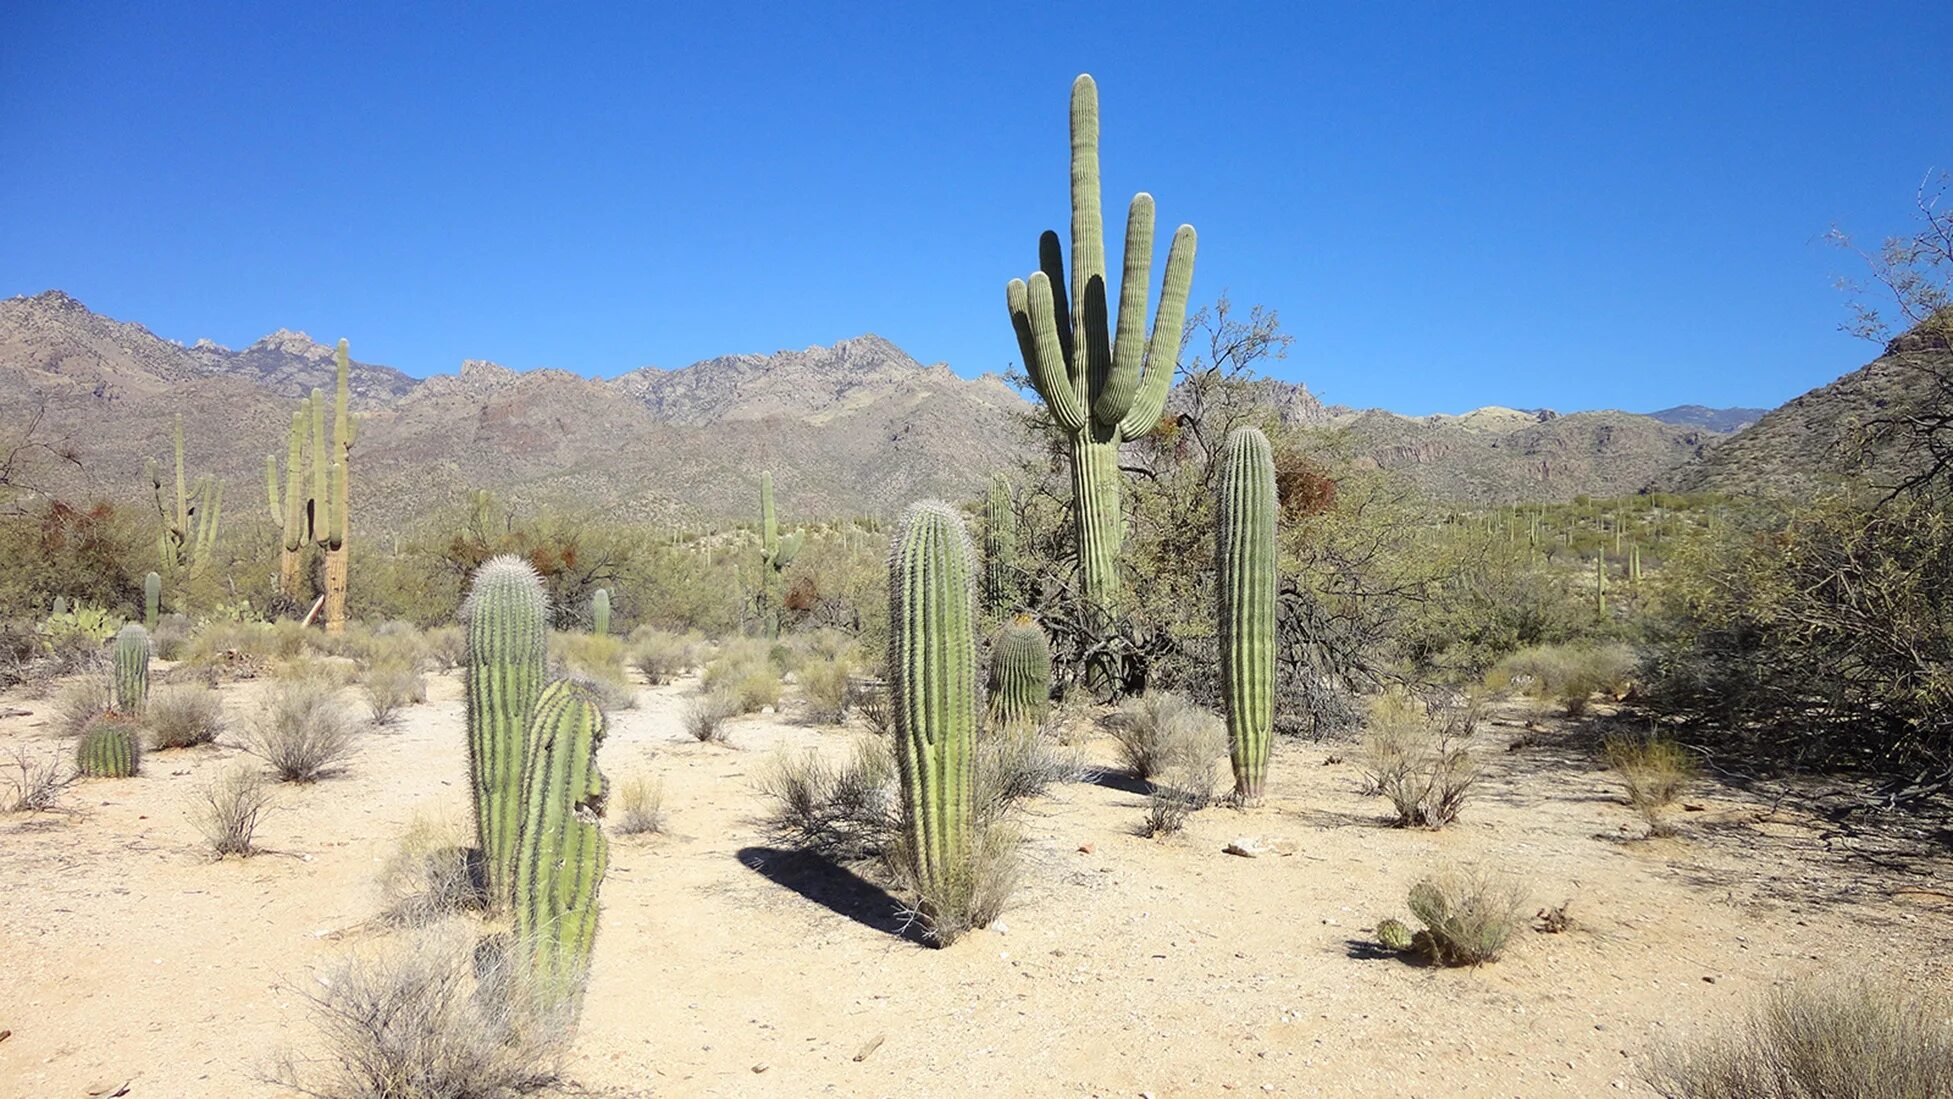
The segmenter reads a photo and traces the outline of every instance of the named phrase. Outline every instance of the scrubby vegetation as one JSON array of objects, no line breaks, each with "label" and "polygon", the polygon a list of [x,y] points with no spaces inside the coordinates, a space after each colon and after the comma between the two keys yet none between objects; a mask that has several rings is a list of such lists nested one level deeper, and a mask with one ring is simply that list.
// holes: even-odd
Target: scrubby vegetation
[{"label": "scrubby vegetation", "polygon": [[326,776],[351,754],[359,729],[339,699],[338,687],[329,679],[309,674],[276,682],[268,689],[261,709],[253,716],[248,735],[249,748],[267,762],[281,781],[308,784]]}]

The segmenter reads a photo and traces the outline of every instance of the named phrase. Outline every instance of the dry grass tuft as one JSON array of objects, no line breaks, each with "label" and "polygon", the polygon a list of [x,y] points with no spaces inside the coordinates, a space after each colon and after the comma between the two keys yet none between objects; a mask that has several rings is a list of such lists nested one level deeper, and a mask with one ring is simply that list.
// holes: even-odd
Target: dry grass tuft
[{"label": "dry grass tuft", "polygon": [[405,707],[426,702],[426,685],[417,660],[395,657],[389,657],[369,663],[360,674],[361,692],[366,698],[374,723],[381,725],[391,724]]},{"label": "dry grass tuft", "polygon": [[851,651],[844,650],[831,658],[813,656],[803,662],[795,675],[799,693],[807,706],[809,719],[818,724],[839,724],[846,720],[849,706],[853,700],[852,679],[855,667]]},{"label": "dry grass tuft", "polygon": [[730,694],[719,691],[710,691],[687,703],[682,715],[683,724],[688,734],[703,743],[724,743],[727,733],[726,724],[730,719],[743,713],[740,703]]},{"label": "dry grass tuft", "polygon": [[475,867],[471,835],[459,825],[442,818],[418,816],[409,824],[380,872],[379,883],[384,921],[400,927],[426,927],[459,913],[477,911],[485,906],[484,886]]},{"label": "dry grass tuft", "polygon": [[144,718],[151,734],[152,746],[158,749],[188,748],[213,742],[223,730],[224,722],[221,698],[215,690],[198,683],[165,687],[152,693]]},{"label": "dry grass tuft", "polygon": [[1021,838],[1014,828],[993,822],[976,830],[962,871],[942,880],[925,878],[903,830],[887,856],[888,867],[899,889],[910,898],[906,913],[920,924],[926,940],[937,946],[948,946],[972,929],[986,927],[999,916],[1020,881],[1022,871]]},{"label": "dry grass tuft", "polygon": [[1644,1062],[1641,1076],[1665,1099],[1946,1099],[1953,1096],[1953,1024],[1947,1003],[1913,999],[1863,978],[1857,980],[1798,984],[1772,992],[1738,1026],[1723,1033],[1663,1047]]},{"label": "dry grass tuft", "polygon": [[664,832],[665,820],[663,810],[664,788],[662,780],[637,774],[624,782],[619,790],[618,803],[617,831],[622,834],[655,834]]},{"label": "dry grass tuft", "polygon": [[816,751],[782,754],[773,760],[757,781],[759,792],[775,803],[767,819],[768,834],[778,844],[825,857],[840,864],[878,857],[887,851],[900,822],[895,788],[896,766],[888,739],[876,737],[857,740],[851,759],[840,768],[827,764]]},{"label": "dry grass tuft", "polygon": [[326,776],[354,750],[357,728],[336,696],[336,690],[328,680],[305,677],[278,681],[267,692],[250,733],[248,750],[266,760],[282,781],[308,783]]},{"label": "dry grass tuft", "polygon": [[1435,964],[1449,966],[1477,966],[1497,959],[1514,934],[1526,925],[1527,889],[1518,879],[1497,872],[1474,869],[1446,871],[1417,883],[1409,892],[1407,902],[1413,916],[1426,927],[1413,937],[1413,948]]},{"label": "dry grass tuft", "polygon": [[1103,722],[1116,741],[1121,764],[1135,779],[1150,780],[1172,769],[1196,766],[1201,758],[1210,762],[1226,752],[1226,730],[1217,716],[1171,691],[1150,691],[1141,697],[1127,699]]},{"label": "dry grass tuft", "polygon": [[250,767],[235,767],[221,774],[199,790],[197,800],[190,811],[191,818],[218,857],[235,854],[246,858],[255,853],[254,833],[271,800],[270,786],[259,771]]},{"label": "dry grass tuft", "polygon": [[689,671],[697,664],[699,643],[683,636],[655,630],[644,630],[636,637],[632,658],[635,665],[648,684],[655,686],[667,683]]},{"label": "dry grass tuft", "polygon": [[1696,771],[1695,759],[1679,744],[1664,735],[1608,737],[1603,743],[1603,757],[1622,782],[1628,802],[1647,822],[1652,836],[1671,835],[1674,829],[1664,815],[1666,809],[1677,801],[1683,788]]},{"label": "dry grass tuft", "polygon": [[1487,685],[1496,689],[1516,688],[1531,698],[1558,703],[1569,717],[1583,716],[1596,692],[1622,698],[1630,689],[1639,664],[1634,649],[1620,643],[1594,644],[1533,646],[1508,655],[1487,674]]},{"label": "dry grass tuft", "polygon": [[55,715],[54,726],[61,736],[78,737],[94,718],[110,709],[112,703],[111,684],[106,674],[88,674],[62,685],[55,696],[54,707]]},{"label": "dry grass tuft", "polygon": [[[756,639],[739,639],[726,644],[718,655],[706,665],[700,682],[706,691],[723,693],[737,702],[740,713],[753,713],[769,707],[777,707],[782,694],[781,670],[774,658],[774,647]],[[787,651],[783,646],[780,655],[784,658]]]},{"label": "dry grass tuft", "polygon": [[20,747],[12,752],[7,782],[6,812],[46,812],[58,808],[62,793],[78,781],[79,776],[59,755],[38,756]]},{"label": "dry grass tuft", "polygon": [[1368,736],[1361,754],[1366,793],[1383,795],[1392,802],[1396,826],[1442,828],[1458,817],[1479,773],[1467,745],[1483,712],[1476,701],[1457,700],[1432,708],[1403,693],[1391,692],[1372,702]]}]

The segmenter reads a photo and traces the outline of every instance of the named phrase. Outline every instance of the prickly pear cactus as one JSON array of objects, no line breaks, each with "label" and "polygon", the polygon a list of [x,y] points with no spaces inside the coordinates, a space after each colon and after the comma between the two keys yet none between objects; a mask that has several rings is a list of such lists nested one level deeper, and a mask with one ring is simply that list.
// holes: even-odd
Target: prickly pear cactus
[{"label": "prickly pear cactus", "polygon": [[130,777],[138,774],[141,754],[140,728],[134,720],[119,714],[103,714],[92,720],[84,730],[77,747],[77,770],[84,776],[114,778]]},{"label": "prickly pear cactus", "polygon": [[1387,949],[1399,952],[1408,952],[1412,947],[1413,936],[1410,928],[1401,921],[1394,918],[1387,918],[1376,924],[1376,933],[1380,944]]},{"label": "prickly pear cactus", "polygon": [[993,649],[989,683],[990,711],[993,722],[998,728],[1036,727],[1050,711],[1051,655],[1048,642],[1035,620],[1020,614],[1002,630]]},{"label": "prickly pear cactus", "polygon": [[584,983],[596,933],[599,889],[607,867],[607,841],[601,826],[607,784],[597,767],[597,752],[605,734],[605,719],[597,697],[581,684],[559,679],[549,684],[537,699],[529,733],[532,748],[515,869],[513,917],[515,936],[533,992],[552,1005],[575,1005]]},{"label": "prickly pear cactus", "polygon": [[116,635],[113,650],[112,706],[118,713],[138,717],[145,711],[149,685],[150,641],[148,633],[141,625],[129,623]]},{"label": "prickly pear cactus", "polygon": [[1219,492],[1219,527],[1216,558],[1220,614],[1221,683],[1237,799],[1245,804],[1259,801],[1263,795],[1272,734],[1275,661],[1276,497],[1272,451],[1264,434],[1254,427],[1241,427],[1231,432],[1226,440]]},{"label": "prickly pear cactus", "polygon": [[504,555],[484,563],[475,573],[463,611],[467,632],[465,666],[469,766],[478,838],[483,856],[491,906],[502,908],[510,902],[527,760],[531,753],[528,734],[532,708],[547,677],[547,597],[539,574],[522,558]]}]

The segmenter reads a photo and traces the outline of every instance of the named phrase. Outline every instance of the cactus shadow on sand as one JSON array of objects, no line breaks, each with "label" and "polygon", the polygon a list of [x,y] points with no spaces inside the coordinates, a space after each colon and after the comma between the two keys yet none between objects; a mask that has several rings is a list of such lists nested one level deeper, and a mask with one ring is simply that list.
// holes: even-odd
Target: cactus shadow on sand
[{"label": "cactus shadow on sand", "polygon": [[920,944],[927,944],[920,923],[910,918],[901,902],[887,890],[851,870],[817,854],[776,847],[748,846],[735,853],[739,862],[762,877],[863,926]]}]

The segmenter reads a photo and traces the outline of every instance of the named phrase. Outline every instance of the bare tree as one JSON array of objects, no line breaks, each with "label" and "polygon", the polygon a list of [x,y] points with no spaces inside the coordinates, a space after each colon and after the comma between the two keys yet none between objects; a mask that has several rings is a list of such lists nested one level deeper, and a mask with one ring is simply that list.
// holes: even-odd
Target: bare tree
[{"label": "bare tree", "polygon": [[49,467],[71,466],[77,471],[83,471],[78,449],[69,437],[50,438],[45,426],[47,411],[46,397],[41,397],[20,431],[0,440],[0,511],[16,516],[24,511],[20,501],[23,496],[52,495]]}]

